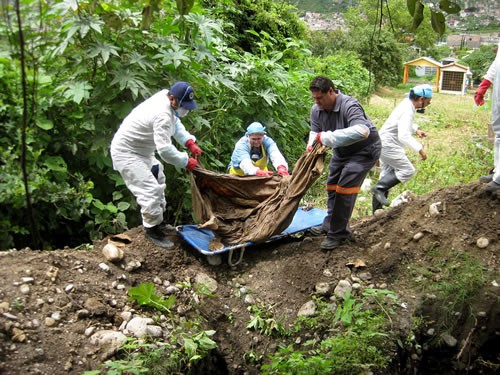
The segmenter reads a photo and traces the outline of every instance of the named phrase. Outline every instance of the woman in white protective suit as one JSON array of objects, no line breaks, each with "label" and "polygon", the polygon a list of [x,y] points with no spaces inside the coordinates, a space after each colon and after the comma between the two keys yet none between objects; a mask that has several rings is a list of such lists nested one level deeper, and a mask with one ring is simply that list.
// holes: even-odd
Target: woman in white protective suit
[{"label": "woman in white protective suit", "polygon": [[382,127],[379,132],[382,143],[382,149],[380,159],[382,171],[379,180],[371,190],[373,194],[372,203],[372,211],[375,212],[376,210],[389,205],[388,196],[389,190],[397,184],[408,181],[416,172],[415,168],[408,158],[405,151],[405,147],[419,153],[422,160],[426,160],[427,156],[422,144],[413,137],[414,134],[421,138],[425,137],[426,133],[418,129],[418,126],[413,122],[416,111],[423,112],[425,107],[429,106],[433,94],[431,86],[427,85],[418,85],[411,89],[408,95],[393,111]]},{"label": "woman in white protective suit", "polygon": [[492,126],[495,137],[494,140],[494,169],[492,174],[480,177],[480,182],[487,183],[484,189],[485,191],[492,192],[500,190],[500,41],[497,47],[497,52],[495,60],[490,66],[474,97],[475,103],[480,106],[484,104],[484,95],[489,87],[493,84],[492,107]]},{"label": "woman in white protective suit", "polygon": [[[165,248],[171,248],[175,245],[166,237],[166,226],[162,224],[166,203],[164,192],[166,186],[163,165],[155,158],[155,151],[165,162],[180,168],[195,169],[198,163],[196,159],[201,154],[201,150],[196,144],[196,138],[186,130],[180,119],[196,107],[193,88],[186,82],[178,81],[169,89],[160,91],[135,107],[123,121],[111,142],[111,156],[113,163],[113,168],[120,173],[127,187],[136,198],[137,202],[141,208],[142,221],[146,236],[151,241],[158,246]],[[191,152],[193,157],[189,157],[187,152],[178,150],[172,143],[172,137]]]}]

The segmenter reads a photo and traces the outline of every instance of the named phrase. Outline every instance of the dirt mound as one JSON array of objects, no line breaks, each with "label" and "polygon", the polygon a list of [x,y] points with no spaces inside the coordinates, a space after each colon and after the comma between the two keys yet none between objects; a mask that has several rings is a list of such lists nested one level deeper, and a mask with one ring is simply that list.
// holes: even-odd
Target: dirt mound
[{"label": "dirt mound", "polygon": [[[214,339],[217,343],[219,373],[242,374],[259,374],[259,365],[276,350],[281,341],[246,329],[250,316],[248,306],[253,303],[273,307],[275,314],[290,323],[295,319],[298,311],[312,297],[319,282],[334,283],[357,275],[357,271],[349,263],[361,260],[366,264],[362,271],[367,284],[396,291],[403,307],[397,322],[402,335],[408,334],[411,318],[416,312],[429,317],[438,306],[425,302],[429,297],[424,287],[442,279],[450,264],[439,264],[438,260],[457,258],[461,255],[476,259],[488,275],[496,275],[496,279],[485,279],[475,292],[481,298],[470,307],[469,316],[462,318],[460,327],[448,332],[457,342],[444,348],[451,361],[441,361],[441,369],[421,349],[406,359],[404,366],[413,368],[412,373],[431,373],[429,368],[435,368],[438,374],[479,373],[470,370],[478,368],[474,360],[480,355],[483,362],[498,364],[498,352],[490,349],[498,345],[498,339],[492,339],[499,330],[498,291],[498,268],[500,195],[486,195],[477,183],[443,189],[424,196],[418,196],[398,207],[385,210],[381,215],[362,219],[353,224],[356,242],[325,254],[318,247],[323,238],[304,235],[248,248],[241,263],[234,267],[227,266],[225,258],[220,266],[211,266],[205,258],[174,234],[172,237],[178,246],[172,250],[164,250],[154,246],[144,238],[142,228],[135,228],[125,233],[132,241],[123,247],[125,258],[117,263],[107,262],[101,252],[107,240],[96,243],[93,249],[65,249],[54,251],[15,250],[1,253],[0,324],[0,373],[5,374],[78,374],[93,368],[113,354],[92,341],[93,334],[100,330],[119,331],[128,313],[155,316],[158,312],[141,309],[127,298],[127,290],[143,282],[153,282],[161,293],[178,295],[174,313],[188,316],[194,310],[199,311],[206,320],[207,329],[216,330]],[[216,289],[212,298],[195,298],[178,284],[194,282],[201,274],[216,282]],[[249,361],[248,353],[259,353],[262,357],[256,361]],[[479,238],[487,239],[488,246],[481,248],[477,245]],[[481,373],[488,373],[489,367],[482,367]]]}]

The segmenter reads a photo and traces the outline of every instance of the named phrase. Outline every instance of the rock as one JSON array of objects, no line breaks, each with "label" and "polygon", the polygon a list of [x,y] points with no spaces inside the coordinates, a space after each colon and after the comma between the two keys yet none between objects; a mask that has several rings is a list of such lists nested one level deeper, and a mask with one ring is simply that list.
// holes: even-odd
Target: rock
[{"label": "rock", "polygon": [[99,263],[99,265],[98,265],[100,269],[107,273],[110,272],[110,268],[107,264],[103,263]]},{"label": "rock", "polygon": [[22,282],[22,283],[27,284],[34,284],[34,278],[32,277],[23,277],[21,278]]},{"label": "rock", "polygon": [[81,309],[77,311],[76,316],[77,314],[77,319],[82,320],[80,319],[85,319],[90,316],[90,314],[89,310],[85,309]]},{"label": "rock", "polygon": [[345,294],[345,293],[350,292],[352,291],[352,287],[349,281],[347,280],[341,280],[335,288],[334,291],[335,296],[336,296],[339,298],[343,298]]},{"label": "rock", "polygon": [[331,287],[329,283],[323,282],[321,282],[315,285],[315,290],[317,294],[322,295],[328,295],[331,291]]},{"label": "rock", "polygon": [[27,284],[22,284],[19,289],[21,294],[25,295],[30,294],[31,290],[29,285]]},{"label": "rock", "polygon": [[457,339],[452,336],[451,335],[447,333],[443,333],[442,335],[441,333],[441,337],[446,344],[450,347],[455,347],[457,344]]},{"label": "rock", "polygon": [[311,300],[302,305],[297,314],[297,316],[303,316],[310,317],[315,315],[316,310],[316,306],[315,302]]},{"label": "rock", "polygon": [[123,333],[115,331],[109,330],[103,330],[95,333],[90,337],[89,341],[92,345],[99,346],[103,353],[102,359],[108,358],[116,353],[122,344],[126,343],[127,337]]},{"label": "rock", "polygon": [[67,293],[71,292],[74,288],[74,285],[72,284],[68,284],[64,289],[66,293]]},{"label": "rock", "polygon": [[85,301],[84,306],[84,307],[90,312],[91,316],[100,316],[105,314],[107,310],[107,306],[98,299],[94,297],[90,297]]},{"label": "rock", "polygon": [[222,262],[222,257],[218,254],[214,254],[216,255],[210,255],[206,257],[207,260],[210,265],[217,266],[221,264]]},{"label": "rock", "polygon": [[478,239],[476,243],[477,247],[482,249],[487,247],[489,244],[489,240],[486,238],[482,237]]},{"label": "rock", "polygon": [[147,335],[158,338],[163,336],[163,331],[161,327],[156,325],[147,325],[146,330]]},{"label": "rock", "polygon": [[214,293],[217,289],[218,288],[218,284],[216,280],[203,273],[198,273],[195,277],[195,283],[203,286],[207,288],[210,292]]},{"label": "rock", "polygon": [[127,331],[134,335],[136,337],[141,338],[147,335],[149,333],[148,332],[147,328],[149,324],[153,323],[153,320],[150,318],[135,317],[130,320],[126,326],[125,332]]},{"label": "rock", "polygon": [[251,305],[255,303],[255,299],[252,295],[248,294],[246,295],[245,295],[244,299],[244,303],[248,305]]},{"label": "rock", "polygon": [[56,325],[57,324],[55,320],[54,319],[50,317],[46,317],[44,321],[45,325],[45,326],[50,327],[52,327]]},{"label": "rock", "polygon": [[5,301],[1,301],[3,302],[0,302],[0,313],[7,312],[9,310],[10,306],[11,305],[7,302]]},{"label": "rock", "polygon": [[134,271],[138,269],[142,266],[141,262],[137,260],[132,260],[126,264],[125,269],[126,271],[130,272]]},{"label": "rock", "polygon": [[429,212],[430,216],[436,216],[440,214],[440,212],[439,208],[442,203],[443,202],[436,202],[431,204],[430,204],[429,208]]},{"label": "rock", "polygon": [[25,342],[26,340],[26,335],[24,331],[15,327],[12,330],[12,338],[11,338],[13,342]]},{"label": "rock", "polygon": [[124,257],[124,253],[122,249],[118,247],[113,243],[109,242],[103,247],[102,252],[103,256],[109,261],[113,263],[116,263],[121,261]]},{"label": "rock", "polygon": [[419,241],[420,239],[424,237],[424,233],[420,232],[416,233],[413,237],[414,242],[415,241]]}]

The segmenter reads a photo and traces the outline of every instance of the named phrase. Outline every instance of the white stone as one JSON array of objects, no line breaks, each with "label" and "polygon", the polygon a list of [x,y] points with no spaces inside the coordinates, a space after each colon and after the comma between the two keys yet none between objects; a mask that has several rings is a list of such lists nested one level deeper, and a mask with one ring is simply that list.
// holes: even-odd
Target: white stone
[{"label": "white stone", "polygon": [[482,237],[478,239],[476,243],[477,247],[482,249],[487,247],[489,244],[489,240],[487,238],[483,237]]},{"label": "white stone", "polygon": [[148,334],[147,327],[149,324],[153,323],[153,320],[149,318],[135,317],[128,322],[128,323],[126,327],[126,330],[133,334],[136,337],[141,338],[147,335]]},{"label": "white stone", "polygon": [[29,285],[27,284],[22,284],[20,287],[20,293],[24,295],[30,294],[31,290]]},{"label": "white stone", "polygon": [[302,305],[297,314],[297,316],[304,316],[308,317],[310,316],[314,316],[316,311],[316,306],[315,302],[311,300]]},{"label": "white stone", "polygon": [[123,250],[112,243],[108,243],[104,247],[103,246],[102,253],[106,259],[107,260],[111,262],[117,262],[121,261],[124,257],[124,253]]},{"label": "white stone", "polygon": [[337,286],[335,287],[334,292],[335,296],[342,298],[344,297],[345,293],[350,292],[352,291],[352,287],[350,282],[347,280],[340,280]]}]

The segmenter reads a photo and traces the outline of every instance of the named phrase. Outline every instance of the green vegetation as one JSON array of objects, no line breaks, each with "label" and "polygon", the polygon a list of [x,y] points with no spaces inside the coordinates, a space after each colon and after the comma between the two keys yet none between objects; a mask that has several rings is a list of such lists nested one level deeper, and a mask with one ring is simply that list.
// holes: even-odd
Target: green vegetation
[{"label": "green vegetation", "polygon": [[[30,247],[44,249],[78,245],[140,225],[137,203],[111,165],[109,144],[120,122],[139,101],[181,79],[189,81],[194,86],[199,109],[185,118],[185,125],[195,135],[204,152],[199,162],[209,170],[224,172],[235,142],[251,121],[263,121],[292,166],[303,152],[308,130],[308,116],[312,102],[307,86],[317,73],[331,77],[342,91],[366,102],[375,89],[400,82],[403,62],[411,56],[409,45],[414,41],[420,46],[432,45],[436,37],[427,23],[419,27],[414,39],[410,38],[409,17],[402,0],[390,1],[391,22],[385,18],[374,32],[378,8],[368,1],[360,1],[358,9],[349,11],[346,22],[353,28],[349,33],[313,34],[307,39],[294,7],[280,5],[268,0],[259,3],[230,0],[197,4],[191,1],[165,2],[160,5],[144,1],[130,3],[81,1],[74,7],[59,1],[52,7],[29,0],[23,0],[20,11],[24,45],[19,37],[13,5],[1,8],[5,21],[0,27],[7,38],[3,39],[0,60],[0,100],[2,175],[0,179],[0,249]],[[418,163],[419,176],[403,187],[422,193],[429,191],[427,181],[431,175],[444,169],[447,173],[445,184],[467,183],[490,165],[491,155],[482,149],[489,146],[479,136],[488,112],[482,109],[465,112],[457,119],[456,130],[471,136],[467,147],[447,151],[431,150],[428,163]],[[192,221],[189,177],[185,171],[166,165],[166,173],[175,184],[169,184],[166,191],[167,205],[166,220],[173,225]],[[432,122],[421,125],[430,129],[429,147],[450,128],[450,123],[436,96],[432,107],[422,118]],[[391,99],[380,108],[370,103],[365,109],[380,127],[394,104]],[[320,205],[325,196],[321,189],[313,188],[305,198]],[[404,95],[405,88],[397,88],[391,95]],[[360,203],[357,216],[368,213]],[[454,96],[461,108],[472,108]],[[476,60],[486,63],[487,55]]]},{"label": "green vegetation", "polygon": [[[84,375],[92,375],[105,374],[109,375],[128,374],[154,374],[179,373],[189,373],[190,368],[208,355],[210,351],[216,348],[218,344],[211,338],[216,332],[212,330],[205,330],[201,327],[204,321],[201,316],[195,315],[190,321],[170,313],[175,303],[175,297],[171,296],[165,300],[157,291],[153,283],[142,283],[135,287],[128,290],[129,299],[135,301],[141,306],[149,307],[161,313],[168,312],[169,318],[168,322],[170,331],[167,340],[148,337],[140,339],[128,338],[126,343],[121,346],[115,360],[106,361],[99,370],[85,372]],[[185,290],[192,284],[185,283]],[[190,293],[195,293],[194,289],[189,289]]]},{"label": "green vegetation", "polygon": [[129,299],[136,301],[139,305],[151,307],[160,311],[165,311],[170,312],[172,307],[175,303],[176,298],[172,295],[167,299],[163,299],[163,297],[155,293],[155,288],[154,284],[150,282],[151,283],[143,283],[139,284],[139,286],[131,288],[128,293],[129,293]]},{"label": "green vegetation", "polygon": [[[486,103],[484,107],[474,107],[473,92],[465,96],[435,93],[430,107],[427,108],[424,114],[416,114],[415,121],[421,129],[427,132],[428,136],[421,140],[427,149],[428,159],[422,162],[418,155],[408,151],[407,155],[417,169],[417,173],[408,182],[398,185],[391,190],[389,200],[393,199],[404,191],[409,190],[419,195],[425,194],[444,187],[465,184],[475,181],[482,175],[487,173],[493,164],[493,155],[492,148],[487,136],[487,125],[491,120],[490,103]],[[412,85],[400,85],[395,88],[379,90],[365,107],[367,113],[379,129],[392,111],[407,94]],[[359,194],[353,214],[353,219],[359,218],[371,215],[371,205],[372,195],[369,189],[379,178],[378,170],[374,169],[368,176],[371,181]],[[304,201],[312,203],[315,207],[326,208],[326,194],[324,190],[326,183],[327,172],[325,171],[304,197]]]},{"label": "green vegetation", "polygon": [[307,318],[303,317],[299,318],[295,326],[294,334],[300,334],[302,327],[314,327],[319,336],[300,344],[290,344],[281,346],[277,354],[270,356],[271,363],[261,366],[264,374],[358,374],[362,371],[375,371],[387,368],[396,339],[388,334],[392,321],[390,315],[394,313],[391,306],[396,301],[392,292],[382,290],[368,289],[359,297],[355,297],[347,292],[341,302],[334,310],[329,304],[316,299],[317,307],[316,317]]}]

